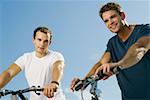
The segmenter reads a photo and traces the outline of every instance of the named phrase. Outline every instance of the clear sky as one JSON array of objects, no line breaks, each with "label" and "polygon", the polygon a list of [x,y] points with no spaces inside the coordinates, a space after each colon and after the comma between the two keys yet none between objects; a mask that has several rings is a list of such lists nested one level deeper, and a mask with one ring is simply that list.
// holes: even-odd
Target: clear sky
[{"label": "clear sky", "polygon": [[[53,34],[53,42],[49,49],[55,50],[60,52],[64,55],[65,59],[65,64],[66,64],[62,81],[62,87],[66,96],[66,100],[80,100],[80,92],[76,92],[72,93],[69,88],[72,78],[75,77],[83,78],[85,75],[91,68],[101,57],[106,48],[107,40],[114,35],[114,34],[109,31],[106,27],[104,23],[99,16],[99,10],[102,5],[110,1],[115,1],[119,3],[122,7],[126,15],[127,20],[129,24],[133,24],[150,23],[150,0],[0,0],[0,73],[8,67],[12,63],[21,55],[26,52],[34,50],[32,42],[32,38],[33,30],[38,26],[47,26],[52,30]],[[105,81],[99,81],[98,87],[102,90],[101,100],[121,100],[121,96],[120,92],[115,76],[114,76]],[[28,87],[25,77],[24,79],[24,72],[22,72],[14,78],[5,88],[10,89],[19,89]],[[90,100],[90,95],[87,88],[84,93],[85,100]],[[2,98],[2,100],[7,100],[7,96],[6,98]]]}]

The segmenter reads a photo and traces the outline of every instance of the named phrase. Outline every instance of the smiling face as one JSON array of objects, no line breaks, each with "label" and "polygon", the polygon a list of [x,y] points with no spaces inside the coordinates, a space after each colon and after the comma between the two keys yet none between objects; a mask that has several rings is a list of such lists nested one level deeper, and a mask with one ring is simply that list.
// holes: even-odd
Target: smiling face
[{"label": "smiling face", "polygon": [[42,57],[46,55],[48,51],[48,48],[51,42],[50,40],[51,38],[49,33],[45,33],[40,31],[37,31],[35,36],[36,37],[32,39],[34,40],[32,40],[35,47],[36,55],[40,57]]},{"label": "smiling face", "polygon": [[124,14],[122,11],[120,14],[114,10],[108,10],[110,11],[103,12],[102,16],[103,20],[105,23],[107,27],[110,31],[114,33],[118,33],[121,29],[123,26],[122,20],[124,20]]}]

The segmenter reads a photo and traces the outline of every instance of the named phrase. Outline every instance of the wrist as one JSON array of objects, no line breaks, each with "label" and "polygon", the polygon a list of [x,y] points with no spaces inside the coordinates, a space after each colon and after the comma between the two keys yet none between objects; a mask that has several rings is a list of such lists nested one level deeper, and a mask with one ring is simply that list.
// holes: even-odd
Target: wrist
[{"label": "wrist", "polygon": [[59,86],[59,82],[57,81],[51,81],[51,83],[53,83]]},{"label": "wrist", "polygon": [[112,69],[112,70],[114,74],[118,74],[121,70],[123,70],[122,66],[117,66]]}]

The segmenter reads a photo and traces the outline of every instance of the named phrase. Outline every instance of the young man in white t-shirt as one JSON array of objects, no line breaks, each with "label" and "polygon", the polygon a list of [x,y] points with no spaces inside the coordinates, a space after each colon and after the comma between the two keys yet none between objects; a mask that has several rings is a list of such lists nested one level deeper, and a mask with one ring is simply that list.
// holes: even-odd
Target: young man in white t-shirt
[{"label": "young man in white t-shirt", "polygon": [[30,100],[47,100],[50,98],[51,98],[50,100],[65,100],[65,98],[60,87],[60,82],[63,74],[64,64],[64,58],[62,54],[58,52],[53,51],[48,49],[49,45],[51,44],[52,34],[46,27],[39,27],[34,30],[33,39],[34,40],[32,40],[35,47],[35,51],[31,52],[25,53],[20,57],[3,72],[0,76],[0,89],[4,87],[13,77],[17,75],[20,71],[25,70],[25,75],[28,83],[30,87],[33,86],[40,86],[44,88],[44,89],[43,93],[39,96],[34,93],[31,93],[30,98]]}]

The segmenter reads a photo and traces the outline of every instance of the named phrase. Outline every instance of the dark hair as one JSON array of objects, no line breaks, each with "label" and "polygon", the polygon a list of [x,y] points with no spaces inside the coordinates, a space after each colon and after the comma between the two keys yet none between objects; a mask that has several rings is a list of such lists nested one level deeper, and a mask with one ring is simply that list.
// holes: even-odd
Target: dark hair
[{"label": "dark hair", "polygon": [[103,19],[102,14],[107,11],[112,10],[114,10],[120,14],[121,12],[121,6],[119,4],[112,2],[110,2],[102,6],[99,12],[100,17]]},{"label": "dark hair", "polygon": [[35,40],[36,34],[38,31],[45,33],[46,34],[48,34],[49,32],[50,36],[50,42],[52,37],[52,32],[46,27],[42,27],[40,26],[38,27],[34,30],[33,37]]}]

